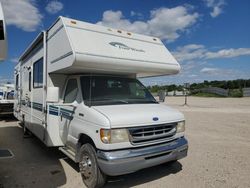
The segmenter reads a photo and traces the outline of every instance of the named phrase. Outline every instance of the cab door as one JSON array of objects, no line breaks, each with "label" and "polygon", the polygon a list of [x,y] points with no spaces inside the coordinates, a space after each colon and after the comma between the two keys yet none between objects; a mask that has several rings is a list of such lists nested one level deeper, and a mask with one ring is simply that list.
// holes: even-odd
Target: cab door
[{"label": "cab door", "polygon": [[59,104],[60,128],[60,136],[62,140],[63,143],[66,144],[68,140],[69,133],[70,127],[72,123],[74,120],[74,116],[76,108],[79,103],[77,102],[79,97],[79,91],[78,82],[77,78],[71,78],[67,81],[67,85],[64,93],[63,100],[63,104],[60,106]]}]

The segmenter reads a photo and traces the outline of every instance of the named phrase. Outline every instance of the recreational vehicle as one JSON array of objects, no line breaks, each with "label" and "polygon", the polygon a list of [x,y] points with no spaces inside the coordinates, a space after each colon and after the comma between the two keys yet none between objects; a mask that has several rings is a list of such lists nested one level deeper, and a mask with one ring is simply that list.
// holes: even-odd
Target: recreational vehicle
[{"label": "recreational vehicle", "polygon": [[184,116],[178,111],[158,102],[137,78],[175,74],[181,69],[178,63],[166,48],[159,38],[141,35],[63,17],[59,17],[55,23],[47,30],[40,33],[21,56],[15,70],[15,91],[16,101],[14,109],[14,114],[23,124],[25,131],[29,130],[46,145],[52,147],[56,146],[65,154],[78,164],[83,181],[87,187],[100,187],[104,184],[107,175],[112,176],[125,174],[137,171],[141,169],[171,161],[175,161],[187,156],[188,144],[184,136],[185,124]]},{"label": "recreational vehicle", "polygon": [[0,61],[5,59],[7,54],[7,38],[5,24],[4,16],[1,3],[0,1]]},{"label": "recreational vehicle", "polygon": [[13,84],[4,84],[0,85],[0,115],[12,115],[13,113],[14,97],[14,89]]}]

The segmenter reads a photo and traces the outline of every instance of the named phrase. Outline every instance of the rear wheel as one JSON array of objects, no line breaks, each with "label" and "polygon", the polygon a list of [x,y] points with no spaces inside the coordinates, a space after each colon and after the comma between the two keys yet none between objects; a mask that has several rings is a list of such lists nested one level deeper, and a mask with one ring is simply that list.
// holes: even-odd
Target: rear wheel
[{"label": "rear wheel", "polygon": [[81,147],[80,152],[80,160],[79,165],[80,171],[84,184],[89,188],[97,188],[101,187],[105,184],[106,180],[106,176],[105,174],[101,172],[100,167],[99,169],[96,156],[96,152],[94,148],[91,144],[85,144]]}]

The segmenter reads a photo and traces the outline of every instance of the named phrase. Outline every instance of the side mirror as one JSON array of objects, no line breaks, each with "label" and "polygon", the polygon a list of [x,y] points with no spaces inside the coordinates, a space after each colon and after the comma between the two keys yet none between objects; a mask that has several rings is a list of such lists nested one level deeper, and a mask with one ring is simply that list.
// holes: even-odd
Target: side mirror
[{"label": "side mirror", "polygon": [[47,92],[47,102],[58,103],[59,101],[59,87],[48,87]]},{"label": "side mirror", "polygon": [[2,8],[1,1],[0,4],[0,61],[5,59],[7,55],[7,38],[5,25],[5,21]]}]

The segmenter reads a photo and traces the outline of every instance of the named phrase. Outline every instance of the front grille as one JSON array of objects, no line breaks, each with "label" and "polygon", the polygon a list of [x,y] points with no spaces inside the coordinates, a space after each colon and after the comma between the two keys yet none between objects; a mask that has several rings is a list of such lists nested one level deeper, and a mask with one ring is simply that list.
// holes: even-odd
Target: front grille
[{"label": "front grille", "polygon": [[176,132],[176,127],[177,123],[170,123],[168,124],[152,125],[140,127],[129,128],[130,138],[130,142],[133,144],[140,144],[158,141],[163,140],[167,140],[174,136]]}]

